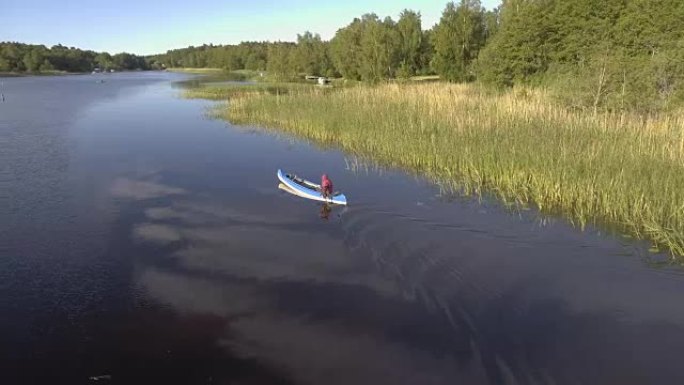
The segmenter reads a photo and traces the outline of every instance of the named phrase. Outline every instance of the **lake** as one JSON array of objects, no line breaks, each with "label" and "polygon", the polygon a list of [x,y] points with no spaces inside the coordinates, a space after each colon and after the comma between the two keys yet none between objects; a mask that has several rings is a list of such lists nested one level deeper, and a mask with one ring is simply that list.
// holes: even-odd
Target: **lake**
[{"label": "lake", "polygon": [[[235,126],[206,117],[212,102],[181,99],[179,87],[189,75],[150,72],[54,77],[0,78],[0,180],[0,382],[4,384],[66,383],[177,384],[671,384],[684,382],[679,356],[684,346],[684,273],[658,263],[664,257],[647,253],[647,246],[594,230],[582,232],[562,221],[529,212],[511,212],[490,201],[445,194],[428,181],[394,170],[381,169],[345,154],[256,128]],[[326,171],[351,204],[328,211],[319,203],[300,199],[276,188],[278,167],[316,181]]]}]

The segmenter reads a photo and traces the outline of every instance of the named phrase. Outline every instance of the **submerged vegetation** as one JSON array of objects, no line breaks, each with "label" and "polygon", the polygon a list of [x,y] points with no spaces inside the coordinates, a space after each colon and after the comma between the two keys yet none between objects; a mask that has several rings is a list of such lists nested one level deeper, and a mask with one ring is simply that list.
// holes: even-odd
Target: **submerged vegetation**
[{"label": "submerged vegetation", "polygon": [[344,88],[331,92],[314,87],[300,88],[284,97],[267,92],[251,92],[262,87],[230,87],[230,105],[221,109],[218,115],[238,124],[256,124],[279,129],[320,143],[336,145],[352,153],[372,158],[385,164],[417,171],[444,182],[447,186],[470,193],[493,193],[505,201],[538,207],[542,212],[564,215],[581,228],[588,224],[611,225],[634,237],[652,240],[658,247],[671,249],[675,255],[684,255],[684,114],[664,114],[646,118],[635,115],[610,113],[588,114],[569,110],[550,102],[551,98],[542,90],[522,88],[504,92],[495,92],[475,85],[439,83],[410,84],[406,83]]},{"label": "submerged vegetation", "polygon": [[222,84],[218,85],[209,83],[195,88],[184,89],[183,96],[187,98],[196,99],[223,100],[236,98],[249,95],[285,95],[302,91],[314,90],[315,86],[311,84],[303,83],[248,83]]}]

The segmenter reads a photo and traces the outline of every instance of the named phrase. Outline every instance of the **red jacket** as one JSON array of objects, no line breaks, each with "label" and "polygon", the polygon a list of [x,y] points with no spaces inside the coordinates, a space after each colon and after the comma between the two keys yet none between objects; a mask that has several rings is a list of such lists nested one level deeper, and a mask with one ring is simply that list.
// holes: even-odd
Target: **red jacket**
[{"label": "red jacket", "polygon": [[332,181],[328,178],[326,174],[323,174],[321,181],[321,189],[324,194],[332,195],[333,193],[333,185]]}]

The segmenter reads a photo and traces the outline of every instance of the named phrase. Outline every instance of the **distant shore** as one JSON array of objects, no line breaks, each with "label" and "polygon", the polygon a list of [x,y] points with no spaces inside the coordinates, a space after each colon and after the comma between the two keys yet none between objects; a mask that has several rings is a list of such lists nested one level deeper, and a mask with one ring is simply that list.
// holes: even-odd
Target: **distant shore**
[{"label": "distant shore", "polygon": [[75,73],[63,71],[42,71],[40,72],[0,72],[0,77],[17,77],[40,76],[60,76],[73,75],[86,74],[90,72],[79,72]]},{"label": "distant shore", "polygon": [[[42,71],[40,72],[0,72],[0,78],[17,77],[49,76],[63,76],[86,75],[93,74],[93,71],[81,72],[53,71]],[[134,72],[139,72],[162,71],[160,70],[120,70],[113,73]],[[110,72],[97,72],[94,74],[110,74]]]}]

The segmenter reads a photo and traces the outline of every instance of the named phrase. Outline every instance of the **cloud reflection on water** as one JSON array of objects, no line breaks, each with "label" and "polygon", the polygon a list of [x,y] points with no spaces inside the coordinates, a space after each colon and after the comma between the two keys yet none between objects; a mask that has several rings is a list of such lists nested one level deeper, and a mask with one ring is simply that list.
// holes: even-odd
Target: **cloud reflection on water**
[{"label": "cloud reflection on water", "polygon": [[[126,182],[130,199],[175,198],[161,205],[155,200],[144,212],[144,221],[134,226],[131,234],[136,241],[163,247],[164,264],[143,265],[137,281],[147,295],[185,315],[209,314],[223,318],[226,332],[215,341],[237,357],[256,359],[295,382],[337,384],[364,383],[437,384],[454,382],[506,384],[525,383],[637,383],[649,382],[660,369],[670,379],[677,364],[648,359],[632,351],[632,346],[640,346],[662,358],[661,347],[683,343],[681,330],[668,324],[648,323],[638,327],[649,334],[646,338],[608,312],[580,313],[545,289],[553,288],[552,277],[537,277],[524,272],[527,249],[512,249],[508,238],[461,229],[435,227],[433,223],[407,218],[379,223],[374,212],[358,210],[337,227],[314,225],[300,216],[248,207],[228,206],[178,188],[156,184]],[[439,231],[449,231],[459,248],[435,235]],[[492,259],[504,250],[514,254],[516,259]],[[596,347],[610,346],[608,358]],[[486,282],[495,279],[499,285],[487,287]],[[646,377],[633,376],[648,372]]]},{"label": "cloud reflection on water", "polygon": [[[181,199],[168,206],[156,206],[145,210],[146,221],[133,228],[133,239],[159,245],[178,244],[166,254],[174,263],[166,268],[147,267],[138,279],[149,295],[185,314],[208,313],[224,317],[231,332],[221,343],[239,356],[259,357],[276,367],[285,367],[295,380],[310,383],[346,384],[366,382],[407,384],[438,383],[459,373],[463,378],[465,368],[455,368],[446,349],[437,357],[429,350],[417,349],[410,344],[394,341],[398,336],[393,334],[388,340],[380,333],[363,332],[363,322],[351,328],[359,319],[372,318],[373,328],[379,331],[405,306],[401,294],[392,282],[376,274],[349,252],[344,239],[332,235],[326,227],[309,227],[305,221],[276,215],[265,216],[209,203]],[[351,306],[350,314],[337,314],[333,304],[332,315],[315,314],[329,299],[343,310]],[[401,319],[416,311],[422,312],[418,305],[400,311]],[[322,297],[299,300],[309,291],[319,291]],[[176,189],[154,189],[172,194]],[[386,307],[395,309],[385,316]]]},{"label": "cloud reflection on water", "polygon": [[173,195],[181,195],[187,193],[184,189],[168,186],[150,181],[141,181],[124,178],[118,178],[112,183],[111,190],[112,195],[116,197],[139,200],[143,200],[147,199]]}]

